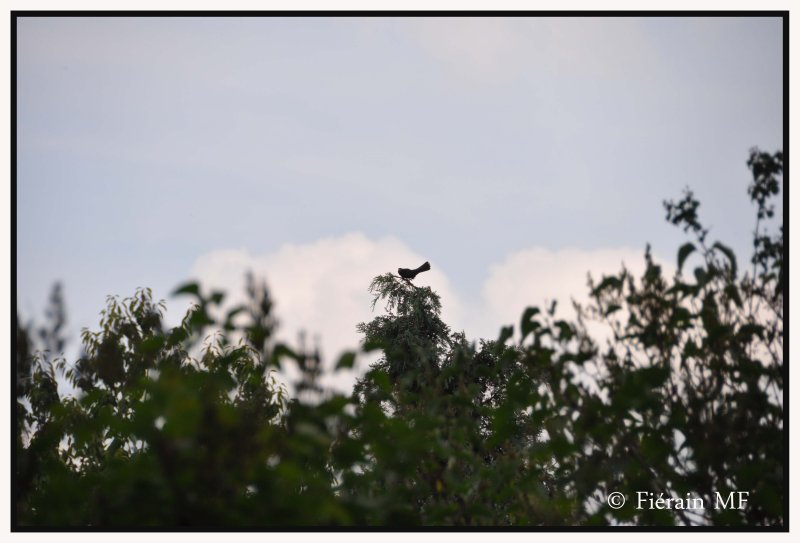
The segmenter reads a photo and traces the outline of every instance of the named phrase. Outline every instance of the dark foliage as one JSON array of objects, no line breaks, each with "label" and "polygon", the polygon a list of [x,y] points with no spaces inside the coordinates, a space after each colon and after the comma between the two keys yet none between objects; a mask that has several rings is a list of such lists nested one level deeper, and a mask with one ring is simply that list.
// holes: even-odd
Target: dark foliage
[{"label": "dark foliage", "polygon": [[[35,331],[17,320],[16,351],[17,416],[15,482],[16,524],[31,527],[438,525],[660,525],[689,524],[779,526],[784,524],[783,233],[764,232],[782,176],[782,155],[753,151],[748,163],[755,179],[748,192],[757,207],[752,268],[741,274],[733,251],[718,241],[710,244],[691,191],[680,202],[666,202],[667,219],[694,237],[677,251],[678,274],[666,278],[647,250],[645,275],[636,279],[625,269],[590,286],[593,304],[579,309],[575,322],[556,319],[555,303],[545,311],[533,306],[522,315],[516,342],[509,326],[495,340],[472,343],[440,320],[441,301],[435,292],[385,273],[370,284],[375,303],[384,302],[387,313],[359,326],[366,349],[382,353],[348,397],[319,389],[320,356],[275,342],[271,299],[265,286],[248,280],[249,304],[222,312],[223,292],[206,293],[192,282],[175,291],[196,300],[179,327],[163,327],[163,302],[155,303],[147,288],[124,300],[109,298],[97,331],[82,331],[83,354],[74,364],[55,356],[64,349],[65,312],[59,286],[54,290],[45,328]],[[703,498],[705,510],[637,508],[637,491],[667,499]],[[293,400],[273,373],[286,364],[298,364],[304,377]],[[744,509],[714,509],[715,492],[725,497],[732,491],[751,492]],[[606,324],[607,335],[602,341],[587,332],[592,320]],[[615,510],[605,500],[611,492],[622,492],[629,502]],[[344,353],[335,367],[352,368],[356,353]],[[77,393],[59,395],[58,380],[68,380]],[[691,274],[683,272],[690,260],[696,264]]]}]

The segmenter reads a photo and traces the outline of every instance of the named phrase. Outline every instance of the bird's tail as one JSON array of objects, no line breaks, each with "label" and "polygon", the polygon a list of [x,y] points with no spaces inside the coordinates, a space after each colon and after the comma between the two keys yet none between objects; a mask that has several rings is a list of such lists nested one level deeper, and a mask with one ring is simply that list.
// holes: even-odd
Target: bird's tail
[{"label": "bird's tail", "polygon": [[416,269],[417,273],[427,271],[431,269],[430,263],[426,261],[425,263],[418,268]]}]

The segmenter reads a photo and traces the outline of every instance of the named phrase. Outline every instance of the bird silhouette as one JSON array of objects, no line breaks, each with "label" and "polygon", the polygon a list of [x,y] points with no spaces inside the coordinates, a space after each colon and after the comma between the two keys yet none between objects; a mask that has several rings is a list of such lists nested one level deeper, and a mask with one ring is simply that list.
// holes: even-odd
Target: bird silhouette
[{"label": "bird silhouette", "polygon": [[411,280],[415,278],[419,273],[430,270],[431,268],[430,264],[427,261],[416,269],[399,268],[398,273],[400,277],[407,280]]}]

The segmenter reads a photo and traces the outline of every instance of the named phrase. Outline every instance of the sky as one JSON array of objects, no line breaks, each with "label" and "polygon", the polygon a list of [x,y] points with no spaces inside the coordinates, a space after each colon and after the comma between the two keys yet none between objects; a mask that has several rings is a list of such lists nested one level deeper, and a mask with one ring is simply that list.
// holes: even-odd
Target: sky
[{"label": "sky", "polygon": [[[743,263],[749,258],[755,214],[745,191],[751,179],[745,163],[751,146],[778,151],[783,135],[782,22],[776,18],[346,18],[18,18],[17,22],[17,296],[20,316],[41,322],[52,283],[63,282],[74,354],[81,327],[95,328],[107,295],[129,296],[141,285],[168,302],[168,323],[178,323],[189,301],[169,294],[190,278],[240,298],[247,269],[266,279],[275,298],[281,338],[296,343],[299,329],[319,343],[329,366],[342,350],[358,345],[357,323],[374,318],[367,288],[373,276],[430,261],[432,269],[415,280],[441,294],[445,321],[471,338],[496,337],[501,326],[518,322],[524,308],[556,299],[567,314],[570,298],[586,299],[586,274],[616,273],[622,264],[641,272],[646,243],[668,272],[674,270],[677,248],[688,238],[665,220],[662,200],[679,198],[688,186],[701,202],[700,219],[711,228],[710,238],[731,245]],[[346,389],[353,376],[332,378],[330,384]]]}]

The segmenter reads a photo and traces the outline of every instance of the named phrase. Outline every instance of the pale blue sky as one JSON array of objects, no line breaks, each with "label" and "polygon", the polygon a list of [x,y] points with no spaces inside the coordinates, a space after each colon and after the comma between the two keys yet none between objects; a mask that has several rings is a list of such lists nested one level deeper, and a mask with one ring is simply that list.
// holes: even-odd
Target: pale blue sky
[{"label": "pale blue sky", "polygon": [[[648,241],[663,259],[672,262],[683,235],[665,222],[661,200],[678,197],[688,184],[701,201],[701,218],[745,260],[754,216],[745,192],[750,179],[745,163],[750,146],[776,151],[782,143],[782,22],[776,18],[485,19],[229,18],[18,19],[18,81],[17,273],[20,312],[40,319],[51,283],[63,280],[73,330],[93,324],[107,294],[130,295],[137,286],[151,286],[159,298],[191,275],[197,259],[217,250],[236,249],[269,256],[288,243],[301,246],[357,232],[374,241],[390,237],[435,265],[465,304],[477,300],[492,268],[513,253],[531,248],[593,250],[628,248],[641,252]],[[364,288],[376,273],[365,273]]]}]

